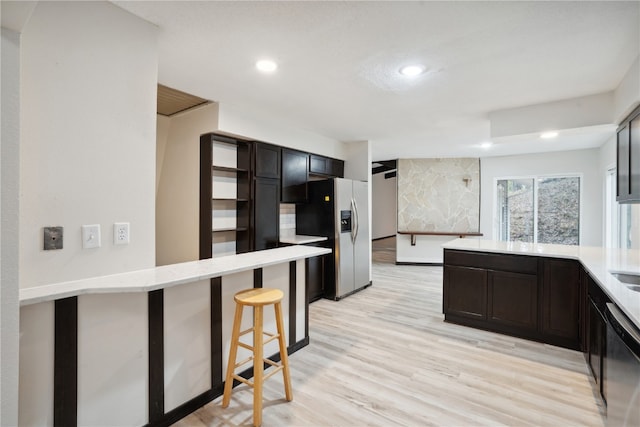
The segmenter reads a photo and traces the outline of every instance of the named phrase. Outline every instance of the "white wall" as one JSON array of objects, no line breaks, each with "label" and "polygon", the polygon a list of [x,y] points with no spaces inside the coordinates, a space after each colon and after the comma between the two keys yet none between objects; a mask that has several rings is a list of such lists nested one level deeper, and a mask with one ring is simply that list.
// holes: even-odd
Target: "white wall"
[{"label": "white wall", "polygon": [[491,138],[535,133],[547,130],[570,129],[610,124],[613,118],[614,92],[608,92],[564,100],[490,112],[489,117],[491,125]]},{"label": "white wall", "polygon": [[18,425],[18,366],[19,342],[18,338],[19,310],[18,292],[19,288],[19,219],[20,127],[20,99],[19,94],[20,72],[20,34],[3,27],[1,43],[1,97],[0,182],[2,190],[0,200],[0,284],[0,359],[0,425],[5,426]]},{"label": "white wall", "polygon": [[[155,265],[155,202],[154,197],[156,136],[157,28],[107,2],[39,2],[22,34],[21,158],[20,259],[21,288],[150,267]],[[64,249],[55,251],[42,251],[44,226],[64,226]],[[102,247],[88,250],[81,249],[81,228],[82,224],[100,224],[102,229]],[[113,246],[113,226],[115,222],[130,222],[131,241],[129,245]]]},{"label": "white wall", "polygon": [[371,189],[372,187],[372,239],[376,239],[395,235],[397,230],[397,177],[385,179],[385,173],[379,173],[372,176]]},{"label": "white wall", "polygon": [[[610,162],[610,152],[604,161],[599,148],[573,151],[481,158],[481,185],[480,230],[483,235],[482,239],[493,239],[493,228],[494,190],[496,178],[538,175],[571,174],[582,174],[581,208],[581,234],[580,245],[601,246],[603,241],[603,208],[604,172],[602,162]],[[441,245],[456,236],[417,236],[416,245],[410,246],[410,235],[398,235],[396,243],[396,258],[398,262],[433,263],[443,263]]]},{"label": "white wall", "polygon": [[372,234],[372,169],[371,171],[372,158],[371,141],[346,142],[346,153],[344,177],[348,179],[364,181],[368,182],[368,221],[369,251],[369,280],[372,280],[371,258],[372,248],[371,238]]},{"label": "white wall", "polygon": [[[26,287],[153,267],[155,263],[155,212],[157,40],[157,28],[107,2],[38,2],[21,36],[20,107],[20,187],[19,226],[20,287]],[[112,295],[78,298],[78,422],[85,425],[141,425],[147,422],[147,320],[146,296]],[[18,425],[51,425],[53,413],[53,303],[42,303],[21,310]],[[53,251],[43,251],[42,226],[64,226],[64,249]],[[80,232],[82,224],[100,224],[102,229],[102,248],[82,250]],[[113,222],[130,222],[131,244],[124,246],[113,246]]]},{"label": "white wall", "polygon": [[171,118],[158,114],[156,122],[156,136],[157,140],[156,153],[156,204],[157,202],[158,192],[161,180],[164,160],[166,150],[168,141],[170,124],[171,124]]},{"label": "white wall", "polygon": [[271,116],[265,113],[259,113],[227,103],[222,103],[219,107],[219,128],[220,132],[274,144],[312,153],[341,159],[345,159],[346,151],[343,143],[300,128],[295,124],[288,123],[280,118]]},{"label": "white wall", "polygon": [[[619,123],[626,118],[637,105],[640,104],[640,55],[639,55],[626,74],[614,92],[614,112],[613,123]],[[639,50],[640,48],[640,40],[639,42]]]},{"label": "white wall", "polygon": [[371,143],[368,141],[358,141],[356,142],[352,142],[344,143],[345,149],[345,155],[343,158],[345,161],[345,166],[344,177],[350,179],[371,182],[371,168],[372,160]]},{"label": "white wall", "polygon": [[156,204],[156,265],[163,265],[199,259],[199,194],[200,134],[215,132],[218,126],[218,104],[208,104],[208,105],[181,113],[168,118],[160,119],[158,129],[158,156],[162,156],[162,163],[158,171],[159,179]]},{"label": "white wall", "polygon": [[481,199],[481,217],[480,230],[484,235],[485,239],[493,239],[494,192],[495,182],[497,178],[537,175],[572,174],[581,174],[582,178],[581,205],[581,233],[580,244],[590,246],[600,246],[602,242],[602,218],[603,182],[604,176],[600,170],[600,154],[599,149],[522,155],[518,156],[490,157],[481,159],[481,178],[482,182]]}]

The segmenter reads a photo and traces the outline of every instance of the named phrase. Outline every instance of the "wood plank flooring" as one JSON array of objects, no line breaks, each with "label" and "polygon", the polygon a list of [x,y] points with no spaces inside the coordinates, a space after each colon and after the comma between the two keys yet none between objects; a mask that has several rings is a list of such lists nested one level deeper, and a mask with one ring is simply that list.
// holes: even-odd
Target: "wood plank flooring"
[{"label": "wood plank flooring", "polygon": [[[581,353],[556,347],[445,323],[442,314],[442,267],[396,266],[393,246],[382,240],[374,246],[373,286],[338,302],[320,300],[310,306],[310,345],[292,355],[290,361],[294,400],[286,403],[281,375],[277,375],[265,382],[263,426],[604,426],[600,405],[594,394],[587,366]],[[220,397],[174,425],[178,427],[225,426],[252,425],[252,393],[245,385],[234,390],[229,408],[222,409]]]}]

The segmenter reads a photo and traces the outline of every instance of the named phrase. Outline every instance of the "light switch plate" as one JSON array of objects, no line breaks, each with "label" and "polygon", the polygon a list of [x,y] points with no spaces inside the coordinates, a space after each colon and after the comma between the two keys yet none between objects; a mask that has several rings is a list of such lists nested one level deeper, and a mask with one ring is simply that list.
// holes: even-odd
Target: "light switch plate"
[{"label": "light switch plate", "polygon": [[82,235],[83,247],[84,249],[97,248],[101,246],[101,241],[100,226],[98,223],[93,225],[82,225]]},{"label": "light switch plate", "polygon": [[44,240],[43,250],[52,250],[63,249],[63,227],[59,226],[55,226],[53,227],[43,227],[44,235],[43,242]]}]

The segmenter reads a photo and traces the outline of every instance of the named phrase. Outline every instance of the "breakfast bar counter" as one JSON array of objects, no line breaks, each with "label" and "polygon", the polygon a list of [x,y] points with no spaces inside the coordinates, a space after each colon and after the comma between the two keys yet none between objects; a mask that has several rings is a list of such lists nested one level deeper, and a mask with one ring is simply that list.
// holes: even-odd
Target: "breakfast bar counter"
[{"label": "breakfast bar counter", "polygon": [[[235,306],[233,297],[236,292],[248,288],[277,288],[285,294],[282,303],[288,353],[292,353],[309,344],[306,259],[326,255],[331,249],[307,246],[289,246],[279,248],[169,265],[141,270],[29,288],[20,289],[20,402],[29,402],[19,413],[20,425],[169,425],[221,395],[230,343]],[[265,346],[265,356],[279,360],[278,344],[274,341]],[[265,311],[264,320],[265,330],[276,331],[274,313]],[[243,317],[243,330],[252,326],[253,318],[249,310]],[[237,356],[241,359],[248,356],[242,348]],[[251,369],[240,375],[252,376]]]}]

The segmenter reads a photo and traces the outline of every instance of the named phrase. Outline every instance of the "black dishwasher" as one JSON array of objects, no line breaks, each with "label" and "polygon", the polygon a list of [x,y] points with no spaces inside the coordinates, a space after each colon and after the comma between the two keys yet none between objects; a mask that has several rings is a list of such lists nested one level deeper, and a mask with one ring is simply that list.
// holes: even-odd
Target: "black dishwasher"
[{"label": "black dishwasher", "polygon": [[607,427],[640,426],[640,332],[624,314],[612,303],[606,303],[607,329],[607,345],[605,362],[607,397]]}]

